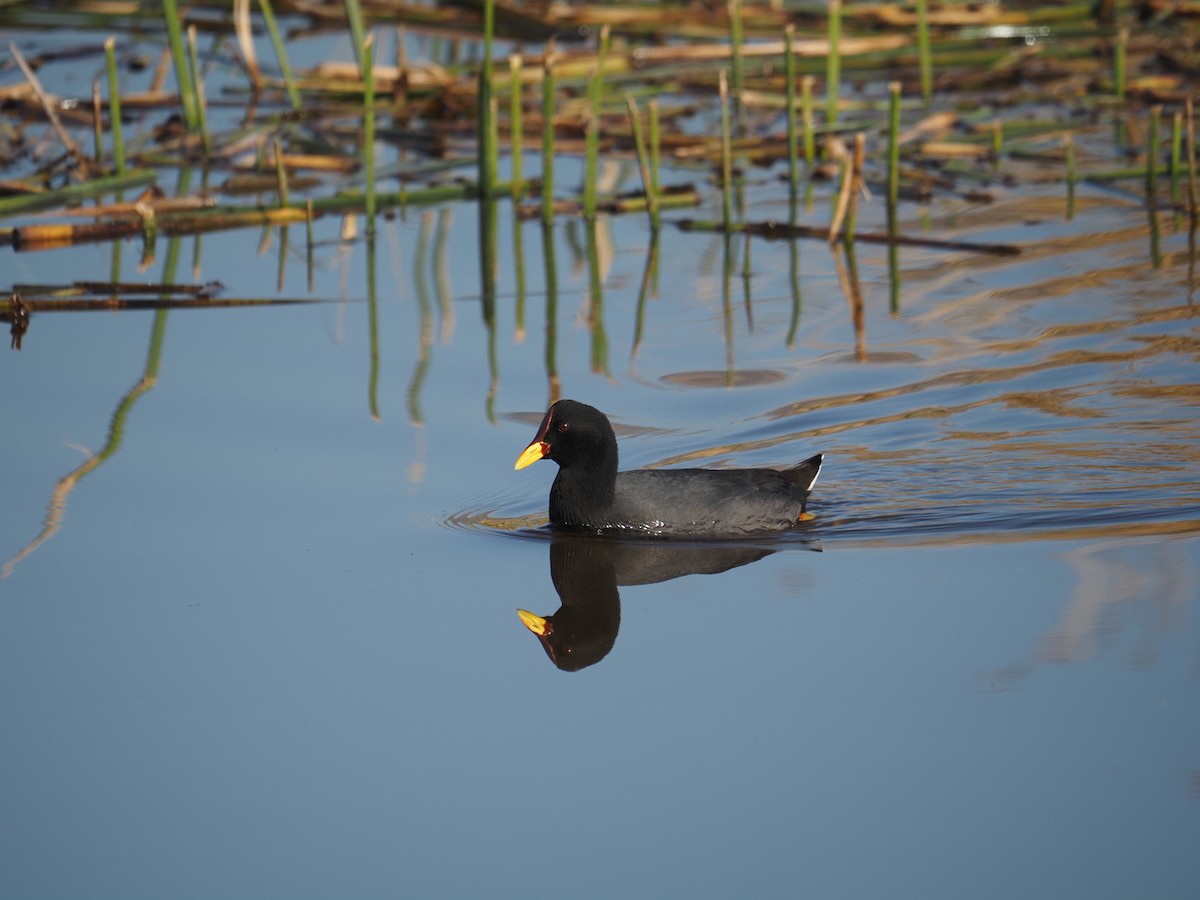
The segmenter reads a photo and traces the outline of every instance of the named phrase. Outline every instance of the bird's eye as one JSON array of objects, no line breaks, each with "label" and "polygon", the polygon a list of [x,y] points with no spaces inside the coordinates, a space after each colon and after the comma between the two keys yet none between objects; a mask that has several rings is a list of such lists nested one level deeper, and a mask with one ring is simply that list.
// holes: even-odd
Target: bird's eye
[{"label": "bird's eye", "polygon": [[569,423],[563,422],[558,424],[557,429],[560,433],[564,433],[569,431]]}]

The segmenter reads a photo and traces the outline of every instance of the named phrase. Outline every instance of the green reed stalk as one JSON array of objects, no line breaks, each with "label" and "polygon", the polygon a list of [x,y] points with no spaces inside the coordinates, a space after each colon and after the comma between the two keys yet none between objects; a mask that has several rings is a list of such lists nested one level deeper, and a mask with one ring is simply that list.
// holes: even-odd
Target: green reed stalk
[{"label": "green reed stalk", "polygon": [[609,375],[608,346],[604,317],[603,280],[601,274],[597,234],[597,222],[588,220],[584,225],[585,233],[585,251],[588,273],[588,284],[589,306],[588,325],[591,338],[590,357],[591,371],[597,374]]},{"label": "green reed stalk", "polygon": [[162,9],[177,80],[185,123],[189,132],[194,132],[198,126],[198,116],[194,90],[188,71],[187,58],[184,50],[181,26],[176,0],[162,0]]},{"label": "green reed stalk", "polygon": [[549,221],[544,221],[542,227],[542,252],[544,267],[545,301],[545,338],[544,361],[547,376],[549,397],[551,404],[559,399],[561,385],[557,365],[557,317],[558,288],[556,254],[554,231]]},{"label": "green reed stalk", "polygon": [[554,68],[553,47],[548,47],[545,56],[542,89],[542,103],[543,127],[541,209],[543,222],[551,222],[554,217],[554,182],[555,126],[554,121],[555,105]]},{"label": "green reed stalk", "polygon": [[1067,132],[1063,137],[1066,171],[1067,197],[1067,212],[1066,216],[1068,220],[1073,219],[1075,194],[1077,178],[1076,172],[1073,133]]},{"label": "green reed stalk", "polygon": [[274,146],[274,156],[276,175],[278,199],[278,207],[283,208],[290,206],[288,182],[280,138],[276,135],[273,142]]},{"label": "green reed stalk", "polygon": [[723,223],[727,229],[732,222],[732,202],[731,198],[732,180],[732,158],[727,70],[722,69],[719,74],[719,88],[721,115],[721,152],[722,174],[722,201]]},{"label": "green reed stalk", "polygon": [[1004,127],[1003,122],[1000,118],[996,118],[993,122],[992,129],[992,142],[993,158],[995,167],[999,168],[1003,150],[1004,134]]},{"label": "green reed stalk", "polygon": [[789,184],[790,193],[794,198],[799,182],[798,161],[799,147],[799,138],[796,120],[796,62],[793,44],[795,33],[795,26],[790,23],[785,28],[785,74],[786,126]]},{"label": "green reed stalk", "polygon": [[[378,401],[378,386],[380,370],[378,302],[377,281],[377,258],[376,243],[370,236],[366,242],[366,281],[368,316],[369,369],[368,380],[368,407],[372,420],[377,422],[382,421]],[[370,56],[369,45],[364,45],[364,71],[370,64]]]},{"label": "green reed stalk", "polygon": [[93,162],[97,164],[96,170],[99,171],[99,164],[103,157],[103,108],[99,80],[93,78],[92,87],[93,121],[93,138],[94,142],[93,157]]},{"label": "green reed stalk", "polygon": [[1188,208],[1191,228],[1195,230],[1197,223],[1197,204],[1198,198],[1194,135],[1194,118],[1193,101],[1189,95],[1185,101],[1187,167],[1188,165]]},{"label": "green reed stalk", "polygon": [[592,70],[587,79],[587,94],[588,118],[585,134],[585,167],[582,206],[584,216],[589,219],[595,219],[597,204],[597,164],[599,140],[600,92],[600,75],[598,70]]},{"label": "green reed stalk", "polygon": [[32,194],[19,194],[0,198],[0,217],[46,209],[51,209],[111,193],[142,186],[156,181],[155,173],[147,169],[135,169],[119,174],[90,179],[85,182],[70,184],[58,189]]},{"label": "green reed stalk", "polygon": [[314,273],[314,230],[313,226],[314,218],[313,201],[310,196],[306,201],[306,216],[305,220],[307,285],[309,294],[313,293],[315,284]]},{"label": "green reed stalk", "polygon": [[366,33],[362,11],[359,0],[346,0],[344,7],[351,38],[351,43],[361,74],[365,68],[363,56],[363,51],[366,38]]},{"label": "green reed stalk", "polygon": [[1152,206],[1156,201],[1157,189],[1158,161],[1160,137],[1160,129],[1162,109],[1161,105],[1156,105],[1151,108],[1150,115],[1150,121],[1147,138],[1145,187],[1148,201]]},{"label": "green reed stalk", "polygon": [[212,151],[211,142],[207,121],[206,103],[204,94],[202,77],[196,43],[196,27],[192,24],[188,28],[187,35],[190,73],[195,92],[195,98],[199,128],[201,134],[202,144],[205,155],[210,155]]},{"label": "green reed stalk", "polygon": [[660,175],[660,159],[661,131],[659,105],[656,97],[648,100],[649,120],[649,131],[650,173],[651,180],[650,189],[651,193],[657,198],[661,190]]},{"label": "green reed stalk", "polygon": [[109,96],[109,116],[114,152],[115,170],[118,175],[124,173],[126,166],[121,117],[121,107],[115,55],[115,38],[110,36],[105,42],[104,46],[105,50]]},{"label": "green reed stalk", "polygon": [[647,152],[645,146],[638,107],[631,94],[626,93],[626,98],[637,159],[642,178],[651,228],[656,231],[659,226],[659,221],[657,197],[653,187]]},{"label": "green reed stalk", "polygon": [[510,75],[510,122],[512,199],[516,203],[522,192],[523,166],[523,84],[521,75],[523,61],[520,53],[509,56]]},{"label": "green reed stalk", "polygon": [[1183,140],[1182,125],[1183,115],[1181,111],[1176,111],[1173,116],[1172,125],[1170,164],[1170,193],[1172,204],[1176,206],[1180,204],[1182,196],[1182,152]]},{"label": "green reed stalk", "polygon": [[362,45],[361,54],[363,82],[363,144],[362,148],[364,176],[366,235],[370,238],[374,236],[375,230],[376,196],[375,157],[375,92],[373,68],[374,57],[372,36],[368,36]]},{"label": "green reed stalk", "polygon": [[1113,79],[1115,93],[1119,101],[1124,102],[1126,94],[1126,71],[1127,49],[1129,34],[1128,28],[1123,28],[1119,30],[1115,46],[1113,59],[1114,71]]},{"label": "green reed stalk", "polygon": [[894,238],[897,232],[898,222],[897,212],[900,174],[899,132],[900,118],[901,82],[888,83],[889,99],[889,124],[887,206],[887,219],[889,236]]},{"label": "green reed stalk", "polygon": [[740,132],[743,113],[744,64],[742,52],[743,36],[743,27],[740,0],[727,0],[727,12],[729,20],[731,53],[731,66],[732,88]]},{"label": "green reed stalk", "polygon": [[826,102],[827,122],[831,126],[837,123],[837,111],[841,64],[840,53],[840,45],[842,10],[841,0],[828,0],[828,30],[829,50],[826,69]]},{"label": "green reed stalk", "polygon": [[807,75],[801,79],[801,105],[802,127],[806,163],[810,168],[816,163],[815,136],[813,125],[813,89],[815,82],[815,76]]},{"label": "green reed stalk", "polygon": [[493,40],[494,26],[494,0],[484,0],[483,58],[479,70],[477,99],[478,171],[479,195],[484,198],[492,198],[496,175],[494,162],[498,157],[498,150],[494,142],[492,81]]},{"label": "green reed stalk", "polygon": [[519,343],[523,341],[525,336],[526,280],[523,249],[523,232],[518,210],[514,205],[512,212],[511,240],[514,260],[515,326],[514,340]]},{"label": "green reed stalk", "polygon": [[293,77],[285,45],[280,32],[275,18],[270,0],[259,0],[259,8],[279,65],[291,106],[295,110],[299,110],[301,106],[301,99]]},{"label": "green reed stalk", "polygon": [[927,106],[932,101],[932,56],[931,51],[928,18],[928,0],[916,0],[917,16],[917,31],[920,77],[922,96]]}]

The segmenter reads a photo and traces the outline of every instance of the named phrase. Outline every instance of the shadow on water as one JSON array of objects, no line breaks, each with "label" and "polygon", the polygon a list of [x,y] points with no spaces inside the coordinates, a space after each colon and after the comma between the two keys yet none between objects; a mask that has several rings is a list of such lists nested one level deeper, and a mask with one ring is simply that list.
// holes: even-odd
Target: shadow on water
[{"label": "shadow on water", "polygon": [[[545,616],[522,609],[517,612],[521,620],[539,639],[550,661],[562,671],[578,671],[601,661],[611,651],[617,639],[621,618],[620,587],[655,584],[691,575],[714,575],[753,563],[775,552],[770,546],[736,542],[710,543],[659,541],[625,541],[593,537],[555,535],[549,542],[550,575],[561,604],[557,611]],[[820,547],[808,545],[808,549],[818,551]]]}]

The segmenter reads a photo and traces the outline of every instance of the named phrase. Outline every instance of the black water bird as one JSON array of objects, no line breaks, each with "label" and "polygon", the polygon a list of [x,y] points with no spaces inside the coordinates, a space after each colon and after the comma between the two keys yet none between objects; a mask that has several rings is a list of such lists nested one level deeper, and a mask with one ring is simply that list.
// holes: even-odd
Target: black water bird
[{"label": "black water bird", "polygon": [[549,520],[554,529],[588,533],[696,537],[732,537],[791,529],[805,517],[807,499],[821,469],[822,454],[815,455],[787,470],[761,468],[721,470],[700,469],[638,470],[618,472],[618,450],[615,434],[607,417],[595,408],[573,400],[559,400],[547,412],[532,443],[521,453],[514,467],[519,470],[541,459],[551,459],[560,466],[549,497]]}]

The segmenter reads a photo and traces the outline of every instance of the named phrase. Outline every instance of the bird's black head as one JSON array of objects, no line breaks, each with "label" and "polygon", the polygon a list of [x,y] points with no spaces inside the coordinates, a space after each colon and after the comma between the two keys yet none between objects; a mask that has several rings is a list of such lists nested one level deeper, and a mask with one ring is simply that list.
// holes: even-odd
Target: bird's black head
[{"label": "bird's black head", "polygon": [[543,458],[552,459],[564,470],[573,466],[584,466],[598,472],[611,472],[615,478],[618,462],[618,453],[615,435],[608,418],[594,407],[575,401],[565,399],[557,402],[548,410],[533,441],[518,458],[515,468],[521,469]]}]

